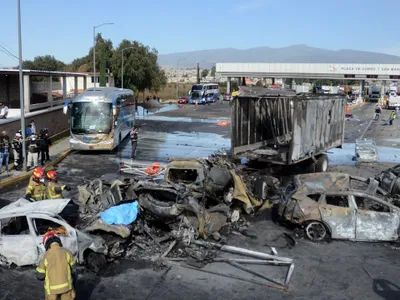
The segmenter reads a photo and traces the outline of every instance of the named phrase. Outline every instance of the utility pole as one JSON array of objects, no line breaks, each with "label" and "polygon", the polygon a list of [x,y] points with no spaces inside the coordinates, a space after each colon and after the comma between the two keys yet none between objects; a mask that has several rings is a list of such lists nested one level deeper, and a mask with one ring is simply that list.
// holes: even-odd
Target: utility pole
[{"label": "utility pole", "polygon": [[96,57],[95,53],[96,47],[96,28],[106,25],[112,25],[115,23],[102,23],[102,24],[95,26],[93,26],[93,71],[94,83],[94,87],[96,87]]},{"label": "utility pole", "polygon": [[197,63],[197,84],[200,84],[200,72],[199,63]]},{"label": "utility pole", "polygon": [[27,171],[26,147],[25,121],[24,102],[24,90],[23,73],[22,66],[23,62],[22,57],[22,50],[21,17],[21,9],[20,0],[18,0],[18,31],[19,65],[19,75],[20,97],[20,104],[21,118],[20,122],[21,126],[22,142],[22,148],[23,170]]},{"label": "utility pole", "polygon": [[178,101],[179,97],[179,62],[185,60],[185,58],[183,59],[181,59],[177,61],[176,76],[177,76],[176,83],[176,97]]}]

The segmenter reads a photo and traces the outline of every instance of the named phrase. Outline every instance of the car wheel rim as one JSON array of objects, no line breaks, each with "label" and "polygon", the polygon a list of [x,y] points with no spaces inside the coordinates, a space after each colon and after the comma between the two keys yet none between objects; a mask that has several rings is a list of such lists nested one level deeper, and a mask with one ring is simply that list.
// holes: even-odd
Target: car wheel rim
[{"label": "car wheel rim", "polygon": [[311,240],[316,241],[320,241],[324,239],[327,233],[324,225],[318,222],[312,222],[307,225],[306,230],[307,237]]}]

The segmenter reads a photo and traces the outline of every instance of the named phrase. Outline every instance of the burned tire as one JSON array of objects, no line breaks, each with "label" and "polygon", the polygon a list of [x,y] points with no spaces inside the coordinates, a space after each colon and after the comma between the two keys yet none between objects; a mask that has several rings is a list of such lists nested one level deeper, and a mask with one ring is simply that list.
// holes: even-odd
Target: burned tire
[{"label": "burned tire", "polygon": [[328,156],[325,154],[321,154],[317,159],[317,161],[315,165],[315,172],[327,172],[328,168]]},{"label": "burned tire", "polygon": [[107,263],[107,261],[105,255],[91,251],[89,251],[85,259],[86,266],[92,271],[96,273],[106,267]]},{"label": "burned tire", "polygon": [[328,230],[324,224],[318,221],[311,221],[306,225],[305,229],[305,233],[307,237],[311,240],[315,242],[323,241],[328,238],[329,233]]}]

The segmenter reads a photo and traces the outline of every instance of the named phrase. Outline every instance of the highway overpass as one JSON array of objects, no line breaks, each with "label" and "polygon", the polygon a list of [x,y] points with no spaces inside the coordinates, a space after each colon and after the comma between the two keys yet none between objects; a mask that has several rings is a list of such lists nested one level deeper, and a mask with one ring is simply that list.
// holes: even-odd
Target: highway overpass
[{"label": "highway overpass", "polygon": [[400,64],[342,64],[328,63],[324,64],[316,63],[216,63],[216,72],[222,76],[228,78],[228,90],[230,90],[230,82],[231,78],[241,78],[245,77],[256,78],[279,78],[294,79],[298,78],[307,79],[325,79],[348,80],[360,80],[360,86],[364,85],[365,80],[376,80],[387,81],[400,81]]}]

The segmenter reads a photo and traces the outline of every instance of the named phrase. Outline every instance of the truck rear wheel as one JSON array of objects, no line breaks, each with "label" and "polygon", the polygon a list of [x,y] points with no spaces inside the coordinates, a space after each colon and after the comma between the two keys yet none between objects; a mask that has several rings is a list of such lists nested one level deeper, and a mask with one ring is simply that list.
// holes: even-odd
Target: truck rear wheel
[{"label": "truck rear wheel", "polygon": [[323,154],[317,157],[317,161],[315,165],[315,172],[327,172],[328,168],[328,156],[325,154]]}]

